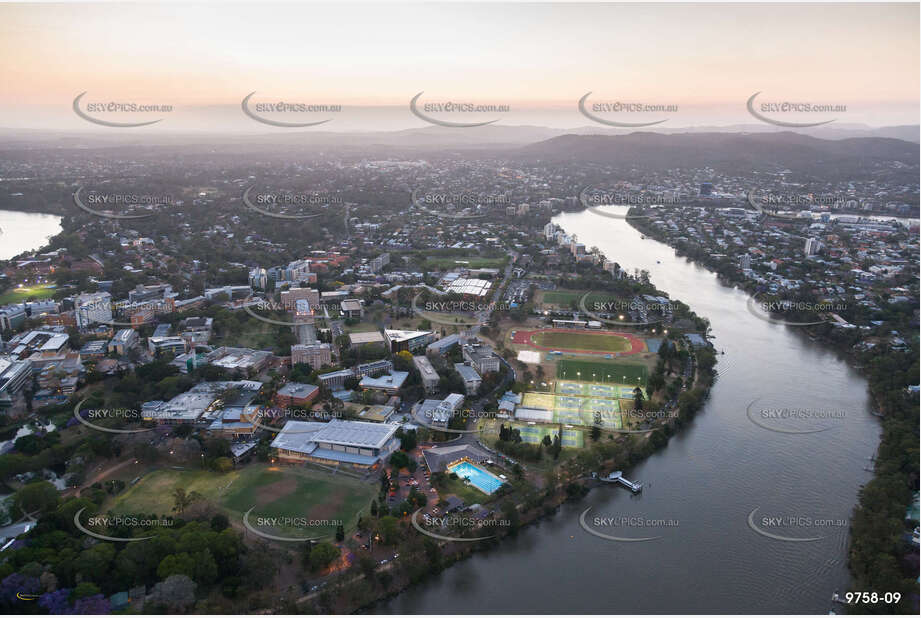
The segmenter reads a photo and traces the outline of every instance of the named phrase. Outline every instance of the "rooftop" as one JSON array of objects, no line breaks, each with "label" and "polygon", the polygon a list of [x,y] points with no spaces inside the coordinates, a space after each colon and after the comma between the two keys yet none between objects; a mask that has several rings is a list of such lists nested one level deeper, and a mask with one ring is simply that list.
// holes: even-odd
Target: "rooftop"
[{"label": "rooftop", "polygon": [[[335,419],[327,423],[289,420],[270,445],[276,448],[311,454],[318,450],[318,444],[330,444],[349,447],[379,449],[386,445],[398,428],[397,424],[362,422]],[[339,451],[328,451],[336,454],[336,458],[344,454]],[[316,455],[331,458],[335,457],[324,455]]]},{"label": "rooftop", "polygon": [[384,337],[380,332],[375,330],[375,331],[360,332],[350,333],[349,336],[351,344],[356,345],[372,343],[380,343],[384,342]]},{"label": "rooftop", "polygon": [[392,371],[392,372],[375,378],[368,376],[363,377],[360,382],[360,388],[376,388],[389,389],[393,388],[400,389],[410,373],[402,371]]},{"label": "rooftop", "polygon": [[454,367],[464,381],[472,381],[481,380],[480,376],[472,366],[462,363],[455,363]]},{"label": "rooftop", "polygon": [[431,331],[413,331],[401,330],[385,329],[384,333],[389,340],[393,342],[400,342],[409,341],[421,337],[432,334]]},{"label": "rooftop", "polygon": [[289,382],[277,390],[277,394],[284,396],[295,398],[304,398],[309,396],[319,389],[317,386],[310,384],[306,384],[294,382]]}]

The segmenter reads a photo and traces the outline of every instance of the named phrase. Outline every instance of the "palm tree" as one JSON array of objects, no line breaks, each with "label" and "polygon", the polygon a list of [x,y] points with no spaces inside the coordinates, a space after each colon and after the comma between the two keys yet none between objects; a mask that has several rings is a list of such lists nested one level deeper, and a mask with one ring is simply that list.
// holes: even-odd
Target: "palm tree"
[{"label": "palm tree", "polygon": [[199,492],[195,491],[189,492],[187,493],[185,489],[180,487],[175,489],[173,492],[174,504],[172,510],[178,514],[180,514],[193,503],[199,500],[203,497]]}]

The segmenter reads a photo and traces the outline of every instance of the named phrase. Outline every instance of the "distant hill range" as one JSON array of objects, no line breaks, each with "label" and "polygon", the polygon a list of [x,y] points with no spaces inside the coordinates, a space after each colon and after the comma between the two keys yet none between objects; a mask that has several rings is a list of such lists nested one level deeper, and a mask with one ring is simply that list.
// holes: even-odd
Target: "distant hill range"
[{"label": "distant hill range", "polygon": [[[4,149],[54,146],[86,148],[135,145],[167,146],[172,145],[223,145],[297,147],[352,150],[366,148],[394,148],[403,150],[513,148],[571,135],[606,137],[637,135],[635,130],[613,129],[596,125],[565,129],[534,126],[496,124],[485,126],[459,129],[433,126],[391,131],[335,131],[315,129],[243,133],[214,131],[186,132],[151,127],[151,131],[124,133],[112,130],[62,131],[15,129],[0,128],[0,140]],[[918,144],[921,140],[921,128],[917,125],[909,125],[873,128],[864,124],[836,124],[800,130],[796,134],[828,140],[843,140],[855,138],[891,138]],[[656,128],[644,129],[643,134],[667,135],[744,134],[771,135],[789,132],[776,127],[760,123],[720,127]]]},{"label": "distant hill range", "polygon": [[750,133],[699,133],[667,134],[647,132],[639,132],[621,136],[581,135],[564,135],[519,148],[516,155],[523,160],[542,160],[550,162],[599,163],[616,166],[621,165],[653,170],[681,167],[713,167],[725,171],[789,169],[805,173],[823,173],[835,178],[850,174],[865,176],[883,168],[917,178],[919,159],[919,146],[915,143],[892,138],[868,137],[827,140],[792,132]]}]

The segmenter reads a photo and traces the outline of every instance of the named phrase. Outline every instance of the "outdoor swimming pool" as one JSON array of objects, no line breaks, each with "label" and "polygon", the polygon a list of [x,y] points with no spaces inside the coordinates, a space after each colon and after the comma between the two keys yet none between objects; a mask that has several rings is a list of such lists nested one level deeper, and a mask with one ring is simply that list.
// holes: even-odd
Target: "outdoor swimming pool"
[{"label": "outdoor swimming pool", "polygon": [[459,477],[468,479],[476,488],[487,494],[491,494],[503,484],[503,481],[490,473],[468,462],[462,462],[448,468],[449,472],[456,473]]}]

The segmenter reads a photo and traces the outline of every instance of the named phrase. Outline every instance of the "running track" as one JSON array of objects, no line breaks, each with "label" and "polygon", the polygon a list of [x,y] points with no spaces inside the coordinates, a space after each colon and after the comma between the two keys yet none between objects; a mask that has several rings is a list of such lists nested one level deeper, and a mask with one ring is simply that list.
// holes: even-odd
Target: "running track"
[{"label": "running track", "polygon": [[[515,344],[526,345],[539,350],[568,352],[584,354],[600,355],[611,354],[615,356],[625,356],[639,353],[645,351],[645,344],[643,340],[631,334],[609,331],[593,331],[551,328],[552,329],[522,330],[517,330],[510,341]],[[631,345],[631,350],[617,353],[594,350],[585,350],[561,347],[551,348],[539,345],[532,340],[533,335],[543,332],[551,332],[588,334],[595,335],[615,335],[628,339]]]}]

